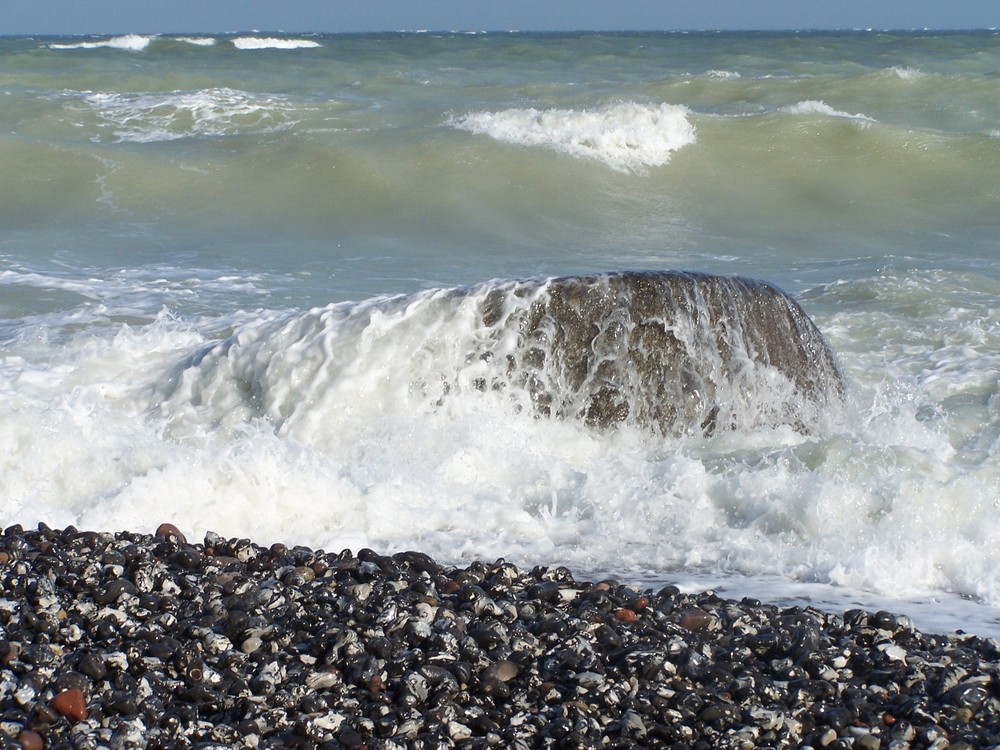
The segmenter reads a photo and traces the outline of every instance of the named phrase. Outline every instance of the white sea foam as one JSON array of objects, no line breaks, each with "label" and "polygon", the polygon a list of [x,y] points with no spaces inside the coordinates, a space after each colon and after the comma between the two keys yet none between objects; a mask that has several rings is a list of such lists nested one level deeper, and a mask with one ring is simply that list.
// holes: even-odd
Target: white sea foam
[{"label": "white sea foam", "polygon": [[488,136],[502,142],[527,146],[538,146],[579,157],[598,160],[616,170],[624,172],[637,171],[666,164],[678,149],[695,142],[695,129],[689,118],[689,110],[681,106],[666,104],[640,104],[632,102],[623,102],[594,110],[538,109],[509,109],[493,112],[474,112],[450,118],[449,123],[452,127]]},{"label": "white sea foam", "polygon": [[192,137],[218,137],[250,133],[266,133],[294,126],[296,107],[285,97],[278,95],[262,95],[226,88],[213,88],[204,90],[143,93],[109,93],[91,92],[83,94],[83,101],[95,110],[105,126],[110,127],[117,141],[143,143],[166,141]]},{"label": "white sea foam", "polygon": [[862,113],[854,114],[843,111],[837,110],[820,100],[805,100],[780,109],[787,114],[833,117],[838,118],[843,118],[870,123],[877,122],[872,118]]},{"label": "white sea foam", "polygon": [[274,49],[305,49],[322,47],[320,43],[314,40],[306,39],[263,37],[237,37],[232,40],[232,44],[238,49],[245,50]]},{"label": "white sea foam", "polygon": [[210,46],[214,46],[217,40],[213,37],[189,37],[183,36],[176,38],[176,41],[187,43],[192,45],[205,47]]},{"label": "white sea foam", "polygon": [[48,45],[50,49],[63,50],[105,48],[109,48],[130,51],[141,51],[147,48],[155,37],[132,34],[119,36],[103,40],[72,43],[55,43]]},{"label": "white sea foam", "polygon": [[906,81],[914,81],[926,77],[927,74],[916,68],[904,66],[895,66],[890,69],[899,79]]},{"label": "white sea foam", "polygon": [[[745,430],[696,439],[660,439],[634,428],[599,433],[574,420],[548,420],[513,410],[509,391],[447,388],[439,373],[467,369],[467,386],[475,380],[477,361],[468,361],[474,303],[431,291],[425,295],[338,305],[293,315],[259,314],[223,346],[208,341],[192,325],[164,312],[149,323],[100,338],[85,329],[55,353],[47,336],[22,333],[0,361],[0,521],[148,529],[168,518],[196,535],[208,530],[336,548],[362,544],[391,549],[416,546],[444,559],[507,555],[521,560],[569,563],[580,570],[734,572],[855,588],[903,598],[951,590],[1000,602],[1000,535],[993,499],[1000,472],[990,457],[1000,443],[1000,406],[995,375],[1000,357],[985,357],[1000,330],[984,328],[981,311],[952,309],[926,343],[948,331],[950,344],[924,347],[926,358],[906,362],[907,339],[892,326],[881,333],[900,369],[884,384],[884,362],[847,359],[860,388],[858,412],[843,429],[810,438],[787,428]],[[827,323],[835,342],[849,352],[864,321],[845,301],[845,312]],[[862,291],[855,287],[828,292],[847,298]],[[882,289],[889,295],[906,293],[898,286]]]},{"label": "white sea foam", "polygon": [[736,71],[720,70],[709,70],[706,75],[711,78],[730,79],[738,79],[742,77],[740,73]]}]

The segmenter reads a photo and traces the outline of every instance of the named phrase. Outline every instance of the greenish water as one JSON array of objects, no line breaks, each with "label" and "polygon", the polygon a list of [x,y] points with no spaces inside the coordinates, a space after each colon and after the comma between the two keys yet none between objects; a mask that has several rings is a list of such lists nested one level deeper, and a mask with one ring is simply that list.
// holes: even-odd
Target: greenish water
[{"label": "greenish water", "polygon": [[[444,558],[499,555],[654,576],[706,575],[824,586],[875,595],[978,598],[986,622],[1000,600],[999,452],[1000,448],[1000,48],[996,32],[973,33],[519,34],[32,38],[0,38],[0,521],[152,528],[165,516],[189,528],[318,545],[418,546]],[[821,436],[761,429],[703,439],[663,439],[635,430],[600,435],[579,424],[531,420],[487,399],[459,399],[443,410],[415,395],[408,372],[463,356],[439,345],[468,335],[460,316],[427,321],[417,300],[435,288],[505,279],[627,269],[678,269],[763,278],[794,294],[834,347],[851,382],[850,413]],[[279,383],[265,358],[238,376],[300,397],[323,392],[303,426],[249,418],[234,433],[229,414],[201,408],[179,433],[157,401],[183,361],[233,332],[300,358]],[[404,325],[366,317],[381,295],[403,295]],[[211,389],[207,374],[193,372],[193,388]]]}]

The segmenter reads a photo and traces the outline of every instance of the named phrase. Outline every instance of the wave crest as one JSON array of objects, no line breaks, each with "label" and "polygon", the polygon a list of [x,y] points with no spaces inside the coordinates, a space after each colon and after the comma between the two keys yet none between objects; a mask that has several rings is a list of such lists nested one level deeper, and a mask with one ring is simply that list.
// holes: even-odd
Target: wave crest
[{"label": "wave crest", "polygon": [[86,93],[84,100],[112,130],[119,142],[149,143],[176,140],[189,137],[219,137],[250,133],[265,133],[288,128],[296,123],[290,114],[296,109],[286,98],[276,95],[265,96],[227,88],[214,88],[205,90],[143,93]]},{"label": "wave crest", "polygon": [[47,45],[50,49],[57,50],[108,48],[130,51],[142,51],[151,43],[154,37],[134,34],[110,37],[104,40],[89,42],[67,43],[55,43]]},{"label": "wave crest", "polygon": [[876,120],[862,113],[853,114],[835,109],[822,100],[805,100],[792,105],[781,108],[782,112],[795,115],[816,115],[828,117],[842,118],[860,121],[873,124]]},{"label": "wave crest", "polygon": [[663,103],[658,105],[624,102],[593,110],[549,109],[509,109],[493,112],[474,112],[451,118],[448,124],[455,128],[487,136],[502,142],[519,145],[543,147],[573,156],[597,160],[618,171],[632,172],[666,164],[676,150],[695,142],[695,130],[686,107]]},{"label": "wave crest", "polygon": [[245,50],[274,49],[300,49],[317,48],[323,46],[315,40],[287,38],[259,37],[237,37],[232,40],[232,44],[238,49]]}]

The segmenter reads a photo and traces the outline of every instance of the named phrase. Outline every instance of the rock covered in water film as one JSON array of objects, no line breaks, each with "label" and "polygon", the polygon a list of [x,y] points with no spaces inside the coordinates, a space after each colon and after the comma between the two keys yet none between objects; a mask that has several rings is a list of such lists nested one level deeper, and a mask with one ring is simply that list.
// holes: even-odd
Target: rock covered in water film
[{"label": "rock covered in water film", "polygon": [[[10,527],[0,538],[8,559],[0,567],[0,742],[4,747],[229,748],[628,748],[929,748],[992,747],[1000,744],[1000,643],[963,634],[942,636],[919,633],[904,616],[853,610],[840,616],[809,608],[782,608],[747,599],[737,602],[706,593],[685,595],[673,586],[641,592],[612,580],[580,582],[565,568],[520,569],[506,560],[447,567],[416,551],[381,555],[369,549],[336,553],[208,535],[202,545],[156,535]],[[130,583],[108,594],[110,583],[121,580]]]},{"label": "rock covered in water film", "polygon": [[[500,282],[329,306],[278,319],[252,322],[227,339],[209,345],[181,363],[157,398],[156,409],[176,425],[187,419],[212,423],[270,417],[281,433],[300,434],[309,439],[344,417],[344,404],[377,404],[386,412],[406,413],[438,408],[455,398],[492,398],[494,406],[547,418],[580,420],[599,430],[626,424],[666,435],[704,435],[723,430],[790,425],[803,432],[818,431],[842,405],[845,383],[830,347],[798,304],[771,284],[748,279],[675,272],[627,272],[512,282]],[[366,412],[366,421],[380,417]]]},{"label": "rock covered in water film", "polygon": [[[665,434],[684,434],[789,423],[807,431],[826,408],[843,398],[844,382],[832,351],[799,304],[771,284],[750,279],[677,272],[626,272],[522,282],[497,286],[486,293],[481,310],[484,324],[496,332],[482,354],[505,362],[505,381],[492,380],[490,386],[513,381],[526,388],[540,413],[581,418],[598,428],[626,422],[652,427]],[[507,340],[516,332],[514,345]]]}]

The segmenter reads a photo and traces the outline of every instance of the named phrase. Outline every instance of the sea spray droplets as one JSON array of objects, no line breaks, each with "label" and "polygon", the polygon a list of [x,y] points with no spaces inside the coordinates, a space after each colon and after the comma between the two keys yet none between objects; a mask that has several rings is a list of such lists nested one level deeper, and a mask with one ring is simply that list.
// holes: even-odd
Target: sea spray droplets
[{"label": "sea spray droplets", "polygon": [[512,409],[560,419],[577,419],[599,429],[627,424],[667,435],[695,435],[789,423],[807,433],[835,411],[843,394],[843,381],[831,351],[800,306],[773,286],[751,280],[674,272],[609,274],[484,285],[349,306],[336,305],[245,329],[192,358],[176,389],[159,406],[165,415],[203,417],[207,406],[232,418],[261,415],[276,420],[282,433],[315,443],[324,440],[344,403],[370,400],[409,412],[440,407],[450,398],[478,399],[481,394],[504,394]]},{"label": "sea spray droplets", "polygon": [[666,164],[676,150],[695,142],[695,130],[685,107],[663,103],[658,105],[624,102],[592,110],[548,109],[509,109],[493,112],[475,112],[451,118],[448,123],[453,127],[488,136],[505,143],[528,146],[539,146],[574,156],[598,160],[617,171],[634,172]]}]

